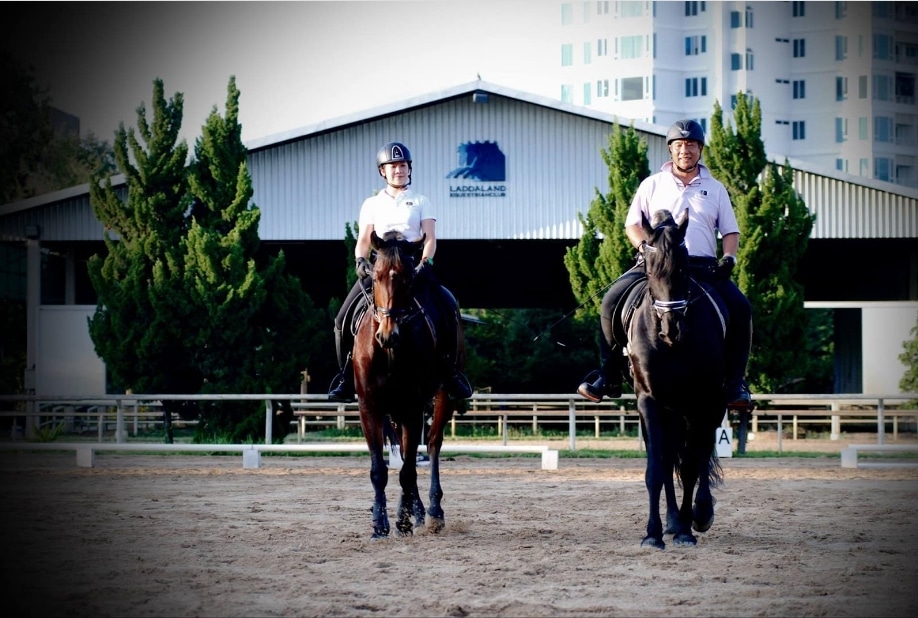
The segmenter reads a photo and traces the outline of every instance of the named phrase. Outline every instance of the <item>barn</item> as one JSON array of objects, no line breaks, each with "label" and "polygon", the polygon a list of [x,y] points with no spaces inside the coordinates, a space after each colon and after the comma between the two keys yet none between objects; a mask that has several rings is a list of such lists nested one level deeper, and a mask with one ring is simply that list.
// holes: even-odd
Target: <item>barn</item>
[{"label": "barn", "polygon": [[[413,156],[413,187],[428,196],[437,209],[439,246],[436,269],[465,308],[541,307],[565,313],[576,307],[562,259],[567,248],[576,244],[582,231],[577,214],[585,212],[597,191],[606,191],[608,171],[600,155],[619,118],[479,80],[448,89],[246,143],[255,192],[253,200],[262,212],[259,232],[265,252],[284,248],[290,266],[312,298],[322,304],[345,293],[345,225],[355,223],[361,201],[382,187],[374,163],[380,145],[395,140],[407,144]],[[807,307],[835,309],[837,337],[836,390],[842,392],[894,393],[904,369],[896,359],[918,313],[918,190],[789,161],[795,172],[795,185],[817,220],[799,276],[805,287]],[[55,333],[66,333],[68,349],[85,351],[88,335],[67,325],[86,322],[60,315],[92,311],[96,300],[84,268],[90,255],[104,252],[102,224],[93,216],[86,185],[0,206],[1,294],[29,300],[31,382],[41,395],[62,388],[59,377],[68,372],[49,366],[60,358],[59,337],[41,336],[43,320],[54,322]],[[628,120],[646,141],[652,171],[666,161],[665,127]],[[69,369],[90,366],[86,359],[67,359]],[[785,160],[780,154],[768,153],[778,164]]]}]

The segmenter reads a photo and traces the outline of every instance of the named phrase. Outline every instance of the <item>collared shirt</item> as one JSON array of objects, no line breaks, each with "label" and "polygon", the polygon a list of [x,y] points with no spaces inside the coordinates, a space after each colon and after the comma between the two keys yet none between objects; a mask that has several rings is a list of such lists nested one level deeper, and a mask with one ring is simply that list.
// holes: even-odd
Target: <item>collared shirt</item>
[{"label": "collared shirt", "polygon": [[400,232],[406,240],[413,242],[422,239],[421,220],[436,219],[433,207],[427,197],[408,189],[398,193],[395,198],[383,191],[365,200],[361,207],[358,220],[359,229],[368,224],[372,224],[376,233],[381,236],[390,231]]},{"label": "collared shirt", "polygon": [[670,211],[676,220],[685,209],[689,210],[689,223],[686,233],[686,246],[690,255],[701,257],[717,257],[717,232],[723,235],[740,232],[725,185],[713,178],[707,166],[698,163],[699,172],[687,186],[672,173],[672,161],[664,164],[659,172],[647,178],[640,184],[627,214],[625,226],[642,223],[642,212],[650,222],[655,212],[665,209]]}]

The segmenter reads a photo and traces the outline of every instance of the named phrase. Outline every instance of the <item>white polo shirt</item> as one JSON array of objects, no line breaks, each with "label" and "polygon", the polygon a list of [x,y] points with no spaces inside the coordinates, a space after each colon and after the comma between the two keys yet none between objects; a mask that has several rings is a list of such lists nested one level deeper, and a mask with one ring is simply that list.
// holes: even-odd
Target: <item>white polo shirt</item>
[{"label": "white polo shirt", "polygon": [[358,225],[361,230],[366,224],[372,224],[377,235],[381,236],[390,231],[396,231],[401,233],[405,239],[412,242],[420,240],[422,236],[421,221],[427,219],[436,219],[433,207],[427,197],[408,189],[398,193],[395,198],[383,191],[365,200],[361,207],[358,220]]},{"label": "white polo shirt", "polygon": [[635,224],[641,225],[642,212],[650,222],[655,212],[665,209],[670,211],[676,220],[685,209],[689,210],[689,223],[686,233],[686,246],[690,255],[701,257],[717,257],[717,232],[722,235],[740,232],[725,185],[713,178],[707,167],[699,163],[699,173],[687,186],[671,172],[673,165],[671,161],[664,164],[659,172],[645,179],[640,185],[631,204],[625,222],[626,227]]}]

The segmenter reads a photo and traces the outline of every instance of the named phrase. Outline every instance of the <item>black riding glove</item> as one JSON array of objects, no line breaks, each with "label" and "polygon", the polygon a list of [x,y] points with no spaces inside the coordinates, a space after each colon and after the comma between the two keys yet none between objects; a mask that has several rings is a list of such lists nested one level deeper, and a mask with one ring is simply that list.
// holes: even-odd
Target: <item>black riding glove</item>
[{"label": "black riding glove", "polygon": [[364,279],[372,276],[373,268],[371,264],[367,258],[361,257],[356,259],[356,271],[357,275],[360,279]]},{"label": "black riding glove", "polygon": [[715,279],[729,279],[736,264],[736,258],[732,255],[724,255],[718,262],[714,270]]}]

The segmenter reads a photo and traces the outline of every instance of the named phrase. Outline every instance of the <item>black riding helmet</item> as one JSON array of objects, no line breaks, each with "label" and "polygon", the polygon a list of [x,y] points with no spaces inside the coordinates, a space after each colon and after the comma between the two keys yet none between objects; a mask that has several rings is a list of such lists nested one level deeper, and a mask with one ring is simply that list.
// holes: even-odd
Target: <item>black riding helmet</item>
[{"label": "black riding helmet", "polygon": [[377,163],[378,171],[381,177],[385,178],[385,174],[382,168],[385,164],[390,163],[407,162],[409,171],[408,184],[411,184],[411,179],[412,161],[410,152],[406,146],[399,142],[390,142],[383,146],[377,153]]},{"label": "black riding helmet", "polygon": [[683,139],[687,139],[697,141],[703,146],[705,143],[704,132],[699,123],[693,120],[687,119],[677,121],[670,127],[667,133],[667,145],[676,140]]}]

